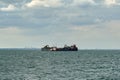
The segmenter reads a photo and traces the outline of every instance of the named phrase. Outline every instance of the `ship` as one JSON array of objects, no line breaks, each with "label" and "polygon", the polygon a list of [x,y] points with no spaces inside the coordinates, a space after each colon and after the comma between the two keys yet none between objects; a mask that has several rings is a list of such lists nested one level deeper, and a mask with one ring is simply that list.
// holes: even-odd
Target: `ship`
[{"label": "ship", "polygon": [[66,44],[65,46],[61,48],[55,47],[49,47],[49,45],[44,46],[42,49],[41,47],[41,51],[78,51],[78,47],[75,45],[67,46]]}]

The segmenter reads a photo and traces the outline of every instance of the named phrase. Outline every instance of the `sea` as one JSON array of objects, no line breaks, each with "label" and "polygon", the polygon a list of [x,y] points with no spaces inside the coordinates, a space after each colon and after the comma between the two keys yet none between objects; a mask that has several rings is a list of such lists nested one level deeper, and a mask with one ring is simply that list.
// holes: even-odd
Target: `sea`
[{"label": "sea", "polygon": [[0,49],[0,80],[120,80],[120,50],[88,50],[70,51],[42,51],[38,49]]}]

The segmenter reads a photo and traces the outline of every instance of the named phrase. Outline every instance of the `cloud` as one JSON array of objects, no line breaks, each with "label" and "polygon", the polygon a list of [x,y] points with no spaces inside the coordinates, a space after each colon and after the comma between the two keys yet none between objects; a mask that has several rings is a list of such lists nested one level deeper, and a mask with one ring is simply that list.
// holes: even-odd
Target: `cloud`
[{"label": "cloud", "polygon": [[[35,36],[27,36],[23,33],[26,33],[30,31],[27,29],[21,29],[17,27],[6,27],[4,28],[0,28],[0,38],[1,36],[0,40],[0,44],[1,44],[0,48],[15,48],[15,47],[19,48],[30,47],[31,49],[31,46],[38,46],[38,48],[40,44],[37,42],[40,42],[42,40],[40,35],[38,36],[33,35]],[[37,45],[32,45],[35,44]]]},{"label": "cloud", "polygon": [[21,44],[24,40],[24,37],[20,35],[23,31],[18,28],[14,27],[9,27],[7,28],[0,28],[0,37],[2,37],[0,40],[0,42],[1,46],[0,47],[14,47],[17,45],[19,45],[20,42]]},{"label": "cloud", "polygon": [[[27,28],[29,27],[30,28],[39,28],[52,26],[55,27],[53,26],[61,27],[59,26],[76,25],[89,25],[94,24],[101,23],[105,21],[115,20],[120,19],[120,15],[119,17],[120,12],[120,10],[119,12],[120,7],[116,6],[117,7],[110,7],[109,9],[105,7],[93,6],[94,7],[89,6],[89,7],[85,9],[81,7],[75,6],[71,6],[66,8],[67,7],[51,8],[43,8],[45,7],[34,9],[34,8],[32,9],[18,10],[14,12],[11,13],[7,12],[1,12],[0,14],[0,18],[2,18],[2,20],[0,20],[1,27],[2,26],[15,26]],[[49,15],[48,13],[49,11]]]},{"label": "cloud", "polygon": [[109,6],[109,5],[113,5],[117,4],[116,1],[117,0],[105,0],[105,4]]},{"label": "cloud", "polygon": [[110,48],[108,49],[112,48],[115,49],[120,48],[119,44],[120,46],[119,40],[120,42],[120,34],[119,36],[120,32],[120,26],[119,28],[120,24],[120,20],[112,20],[114,21],[100,23],[100,24],[87,25],[75,26],[70,27],[71,31],[72,34],[70,34],[71,36],[69,37],[76,39],[78,39],[78,42],[76,41],[78,43],[79,43],[82,48],[86,47],[91,48],[105,48],[103,49],[108,48],[106,49]]},{"label": "cloud", "polygon": [[0,8],[1,11],[14,11],[16,8],[14,5],[10,4],[9,3],[8,7],[6,7]]},{"label": "cloud", "polygon": [[120,0],[103,0],[100,2],[97,3],[101,5],[99,6],[107,6],[107,8],[110,7],[119,6],[120,4]]},{"label": "cloud", "polygon": [[61,5],[62,4],[60,0],[32,0],[32,1],[26,4],[26,6],[31,8],[32,7],[56,7]]},{"label": "cloud", "polygon": [[74,6],[79,5],[93,5],[97,4],[93,1],[95,0],[73,0],[72,5],[76,5]]},{"label": "cloud", "polygon": [[[120,5],[119,7],[120,0],[1,0],[0,7],[0,35],[1,39],[0,40],[0,44],[5,46],[4,44],[6,43],[6,46],[9,47],[13,44],[13,46],[17,47],[22,46],[23,48],[25,43],[26,44],[36,45],[40,46],[43,40],[44,44],[48,44],[52,42],[54,43],[55,42],[59,44],[72,43],[76,42],[74,43],[80,44],[81,47],[94,47],[93,45],[100,47],[99,45],[103,45],[101,44],[103,41],[104,46],[100,46],[102,47],[107,46],[105,47],[110,47],[106,45],[114,45],[114,41],[115,42],[119,44],[120,39],[119,37],[120,31],[120,27],[119,29],[120,23]],[[10,26],[15,26],[14,28]],[[109,8],[107,7],[110,6]],[[119,45],[117,46],[120,47]]]},{"label": "cloud", "polygon": [[112,20],[114,21],[110,21],[97,24],[89,25],[77,26],[73,26],[69,29],[71,29],[76,32],[80,34],[83,34],[83,36],[87,35],[87,37],[93,36],[91,38],[91,39],[96,37],[102,40],[104,38],[108,39],[106,38],[111,39],[109,38],[114,39],[120,40],[119,36],[120,37],[119,33],[120,35],[120,26],[119,28],[120,24],[120,20]]},{"label": "cloud", "polygon": [[6,35],[10,34],[15,35],[17,32],[17,34],[21,32],[21,30],[15,27],[9,27],[7,28],[0,28],[0,32],[3,33],[3,31]]},{"label": "cloud", "polygon": [[101,7],[105,6],[110,7],[108,6],[113,6],[120,5],[120,1],[118,0],[73,0],[73,2],[71,2],[72,5],[77,6],[84,6],[82,7],[92,6],[92,5]]}]

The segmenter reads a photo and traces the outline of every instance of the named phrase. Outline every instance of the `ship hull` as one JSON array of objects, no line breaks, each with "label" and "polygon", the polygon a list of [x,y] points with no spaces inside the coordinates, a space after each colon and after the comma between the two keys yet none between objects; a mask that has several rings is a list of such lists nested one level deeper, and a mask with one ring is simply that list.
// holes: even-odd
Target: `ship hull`
[{"label": "ship hull", "polygon": [[78,49],[77,48],[73,49],[60,48],[54,49],[46,49],[42,48],[41,51],[78,51]]}]

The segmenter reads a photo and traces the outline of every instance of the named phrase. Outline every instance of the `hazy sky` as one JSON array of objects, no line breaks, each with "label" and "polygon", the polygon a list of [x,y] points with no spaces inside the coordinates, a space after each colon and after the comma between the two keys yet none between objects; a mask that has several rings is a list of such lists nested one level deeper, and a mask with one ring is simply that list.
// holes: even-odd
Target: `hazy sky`
[{"label": "hazy sky", "polygon": [[10,48],[31,47],[35,47],[39,48],[47,44],[51,46],[64,46],[64,44],[70,45],[75,44],[80,48],[85,49],[91,49],[97,48],[97,49],[101,48],[114,49],[120,49],[120,0],[0,0],[0,48]]}]

